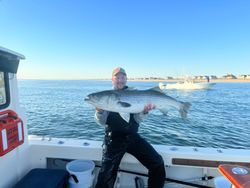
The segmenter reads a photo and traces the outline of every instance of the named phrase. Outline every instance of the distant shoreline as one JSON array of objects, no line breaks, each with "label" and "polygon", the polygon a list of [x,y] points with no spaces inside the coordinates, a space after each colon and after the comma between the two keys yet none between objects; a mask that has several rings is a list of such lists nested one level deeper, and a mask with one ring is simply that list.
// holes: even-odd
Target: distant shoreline
[{"label": "distant shoreline", "polygon": [[[132,79],[128,78],[128,81],[131,82],[179,82],[184,80],[182,79]],[[250,83],[250,79],[212,79],[211,78],[210,83]],[[82,80],[97,81],[111,81],[111,79],[17,79],[20,80],[38,80],[57,81],[78,81]],[[206,82],[206,80],[196,79],[195,79],[192,81],[199,82]]]},{"label": "distant shoreline", "polygon": [[[211,78],[210,83],[250,83],[250,79],[212,79]],[[161,79],[157,80],[153,79],[149,80],[151,79],[146,80],[136,79],[130,79],[127,81],[143,82],[175,82],[184,81],[181,79],[176,79],[160,80]],[[206,80],[201,80],[195,79],[192,81],[197,82],[206,82]]]}]

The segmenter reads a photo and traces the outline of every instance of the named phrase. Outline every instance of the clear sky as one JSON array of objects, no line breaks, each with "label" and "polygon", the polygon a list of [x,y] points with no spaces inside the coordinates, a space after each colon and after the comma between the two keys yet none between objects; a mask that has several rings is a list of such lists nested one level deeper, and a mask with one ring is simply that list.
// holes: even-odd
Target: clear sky
[{"label": "clear sky", "polygon": [[250,74],[250,0],[120,0],[4,0],[0,0],[0,45],[25,55],[26,59],[20,63],[18,77],[22,79],[75,79],[98,78],[110,78],[112,69],[117,66],[122,66],[127,70],[129,77],[146,77],[153,76],[158,77],[192,75],[214,75],[221,76],[231,72],[236,75],[245,74]]}]

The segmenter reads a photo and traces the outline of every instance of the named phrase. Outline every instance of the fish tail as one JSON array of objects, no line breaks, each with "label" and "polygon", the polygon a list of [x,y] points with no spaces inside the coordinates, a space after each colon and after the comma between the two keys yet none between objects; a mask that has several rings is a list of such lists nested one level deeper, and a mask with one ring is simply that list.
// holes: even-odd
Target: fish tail
[{"label": "fish tail", "polygon": [[186,118],[187,116],[188,110],[191,106],[192,105],[188,102],[182,102],[182,104],[180,108],[179,112],[182,118]]}]

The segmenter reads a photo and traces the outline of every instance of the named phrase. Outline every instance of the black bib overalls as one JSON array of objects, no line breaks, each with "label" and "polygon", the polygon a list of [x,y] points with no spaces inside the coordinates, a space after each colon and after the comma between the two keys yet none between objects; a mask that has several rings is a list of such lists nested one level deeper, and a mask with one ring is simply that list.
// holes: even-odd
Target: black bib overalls
[{"label": "black bib overalls", "polygon": [[105,132],[106,132],[104,142],[103,155],[102,162],[102,166],[100,170],[96,186],[96,188],[113,188],[116,178],[119,165],[122,158],[126,152],[129,153],[135,157],[149,170],[148,173],[149,176],[148,181],[148,187],[153,188],[162,188],[164,184],[165,178],[165,172],[164,163],[162,158],[148,142],[147,142],[137,133],[139,125],[135,120],[132,113],[130,116],[130,120],[128,124],[119,114],[114,112],[110,112],[108,116],[106,124],[108,125]]}]

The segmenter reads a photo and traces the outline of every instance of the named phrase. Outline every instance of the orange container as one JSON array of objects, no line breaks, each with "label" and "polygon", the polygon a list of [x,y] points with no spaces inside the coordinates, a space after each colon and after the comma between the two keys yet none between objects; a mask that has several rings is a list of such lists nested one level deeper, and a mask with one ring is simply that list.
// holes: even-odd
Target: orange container
[{"label": "orange container", "polygon": [[14,111],[10,110],[5,110],[7,111],[0,112],[0,156],[2,156],[14,149],[20,145],[23,144],[24,140],[24,131],[23,122]]}]

